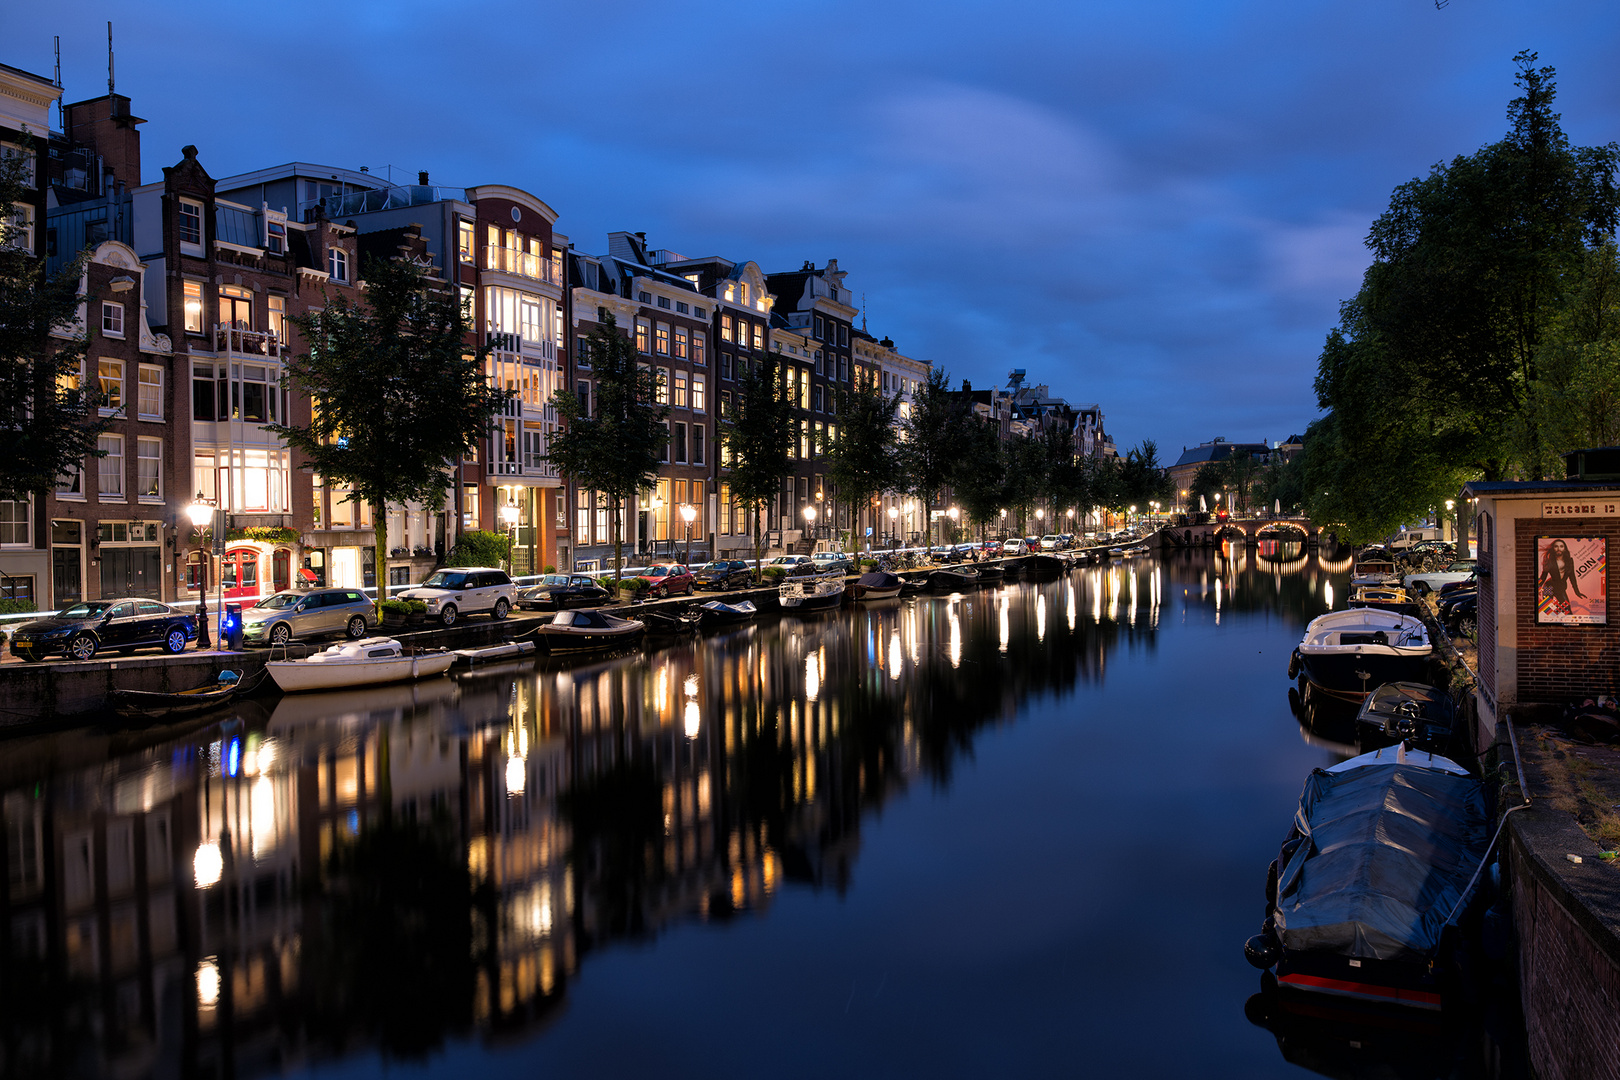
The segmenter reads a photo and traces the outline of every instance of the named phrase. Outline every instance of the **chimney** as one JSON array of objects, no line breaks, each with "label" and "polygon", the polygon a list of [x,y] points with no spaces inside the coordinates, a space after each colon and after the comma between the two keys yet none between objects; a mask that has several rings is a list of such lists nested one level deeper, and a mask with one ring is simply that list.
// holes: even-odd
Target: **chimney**
[{"label": "chimney", "polygon": [[419,171],[418,176],[418,186],[424,187],[429,186],[429,173],[426,171]]},{"label": "chimney", "polygon": [[129,97],[117,94],[66,105],[63,109],[63,123],[70,140],[89,147],[102,158],[103,167],[128,190],[141,186],[140,134],[137,126],[146,121],[131,114]]}]

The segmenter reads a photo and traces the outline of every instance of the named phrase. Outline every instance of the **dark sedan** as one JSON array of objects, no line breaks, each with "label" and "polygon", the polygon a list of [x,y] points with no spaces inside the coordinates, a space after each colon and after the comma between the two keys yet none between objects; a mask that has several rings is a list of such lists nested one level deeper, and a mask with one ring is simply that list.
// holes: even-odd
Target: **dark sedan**
[{"label": "dark sedan", "polygon": [[32,662],[58,653],[76,661],[89,661],[102,649],[124,652],[143,647],[161,647],[172,653],[181,653],[197,633],[193,616],[158,601],[140,598],[128,598],[77,602],[52,617],[23,623],[14,630],[10,645],[13,655]]},{"label": "dark sedan", "polygon": [[610,593],[594,579],[586,575],[573,575],[551,574],[543,577],[538,583],[518,589],[515,606],[521,610],[548,611],[607,603],[611,598]]},{"label": "dark sedan", "polygon": [[702,566],[694,574],[694,585],[696,589],[722,591],[728,589],[748,586],[752,583],[753,575],[752,567],[744,560],[716,560]]}]

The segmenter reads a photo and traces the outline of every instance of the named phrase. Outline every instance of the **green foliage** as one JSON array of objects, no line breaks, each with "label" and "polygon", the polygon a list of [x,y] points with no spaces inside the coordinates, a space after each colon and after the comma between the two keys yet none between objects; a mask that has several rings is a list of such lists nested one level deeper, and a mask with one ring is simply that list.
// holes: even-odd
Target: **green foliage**
[{"label": "green foliage", "polygon": [[542,569],[542,573],[548,575],[557,573],[554,565],[550,564],[546,564]]},{"label": "green foliage", "polygon": [[[386,616],[391,615],[402,619],[410,612],[410,602],[405,600],[390,599],[381,601],[378,605],[380,613]],[[425,611],[425,602],[423,606]]]},{"label": "green foliage", "polygon": [[271,543],[297,543],[300,539],[300,534],[296,529],[280,527],[252,526],[252,527],[228,529],[227,540],[253,540]]},{"label": "green foliage", "polygon": [[561,429],[552,434],[547,457],[581,489],[595,491],[609,502],[615,565],[623,565],[623,531],[620,524],[623,503],[654,486],[652,478],[668,442],[668,406],[657,404],[658,380],[653,370],[640,364],[634,342],[619,330],[611,311],[592,332],[586,343],[593,374],[593,402],[582,402],[573,390],[562,390],[553,398],[562,422]]},{"label": "green foliage", "polygon": [[991,421],[974,418],[970,424],[966,451],[961,461],[954,485],[955,498],[969,520],[983,525],[999,525],[1001,509],[1007,505],[1005,490],[1007,475],[1007,457],[1000,439],[998,426]]},{"label": "green foliage", "polygon": [[853,521],[857,535],[860,531],[862,509],[867,508],[881,492],[895,488],[899,481],[899,460],[893,425],[900,403],[899,392],[890,399],[872,382],[858,382],[854,389],[840,389],[836,395],[838,421],[829,423],[823,431],[817,450],[826,476],[842,499],[854,510]]},{"label": "green foliage", "polygon": [[30,613],[36,609],[33,603],[14,599],[0,599],[0,616]]},{"label": "green foliage", "polygon": [[483,368],[488,347],[472,350],[464,344],[471,330],[458,293],[407,260],[372,260],[366,262],[364,302],[354,302],[341,293],[329,296],[323,310],[294,319],[310,350],[289,361],[283,383],[309,393],[317,403],[309,426],[266,425],[305,455],[327,482],[352,484],[352,500],[376,507],[374,534],[376,580],[386,581],[387,515],[382,509],[390,502],[418,502],[431,509],[442,506],[450,480],[446,462],[458,460],[488,432],[494,417],[512,393],[492,386]]},{"label": "green foliage", "polygon": [[509,533],[484,530],[471,530],[462,534],[447,558],[447,566],[466,566],[499,567],[510,558],[511,537]]},{"label": "green foliage", "polygon": [[782,366],[770,353],[764,359],[750,364],[738,359],[737,387],[729,414],[721,416],[720,431],[723,461],[729,463],[729,484],[732,498],[752,512],[756,570],[762,559],[763,546],[762,519],[764,509],[782,488],[782,481],[791,471],[790,457],[797,430],[794,401],[789,392]]},{"label": "green foliage", "polygon": [[935,367],[914,393],[910,415],[902,426],[905,435],[900,448],[900,465],[904,492],[917,498],[925,507],[925,521],[932,521],[932,511],[944,489],[955,479],[970,447],[972,411],[967,399],[949,391],[948,376],[942,368]]},{"label": "green foliage", "polygon": [[647,580],[637,577],[611,579],[610,587],[616,590],[630,592],[639,594],[650,590],[651,586]]},{"label": "green foliage", "polygon": [[[15,207],[28,198],[25,157],[0,155],[0,499],[21,500],[53,490],[63,474],[82,468],[86,457],[98,458],[97,437],[111,422],[99,416],[99,397],[91,380],[78,379],[89,343],[78,323],[79,279],[89,254],[81,253],[52,275],[46,275],[44,260],[13,245]],[[43,176],[47,163],[37,141],[25,134],[22,140],[24,152],[37,154],[36,171]],[[46,227],[41,214],[35,231]]]},{"label": "green foliage", "polygon": [[779,566],[768,566],[763,568],[760,572],[761,579],[765,584],[774,585],[778,584],[787,574],[786,568]]},{"label": "green foliage", "polygon": [[410,599],[406,601],[407,607],[407,613],[411,615],[425,615],[427,611],[427,606],[426,602],[418,599]]}]

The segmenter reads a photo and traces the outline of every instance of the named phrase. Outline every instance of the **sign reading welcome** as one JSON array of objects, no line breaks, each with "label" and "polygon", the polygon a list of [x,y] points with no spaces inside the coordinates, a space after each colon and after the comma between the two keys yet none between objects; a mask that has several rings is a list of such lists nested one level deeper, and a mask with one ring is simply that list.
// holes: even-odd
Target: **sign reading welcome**
[{"label": "sign reading welcome", "polygon": [[1546,502],[1542,503],[1542,516],[1546,518],[1599,517],[1620,516],[1620,500],[1570,500],[1566,501]]}]

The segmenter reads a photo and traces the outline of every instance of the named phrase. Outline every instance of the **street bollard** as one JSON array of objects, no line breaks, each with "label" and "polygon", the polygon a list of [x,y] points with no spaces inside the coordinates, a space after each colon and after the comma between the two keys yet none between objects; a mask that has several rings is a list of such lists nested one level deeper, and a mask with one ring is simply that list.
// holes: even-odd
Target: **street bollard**
[{"label": "street bollard", "polygon": [[231,651],[243,651],[243,628],[240,602],[225,605],[219,636],[223,644]]}]

